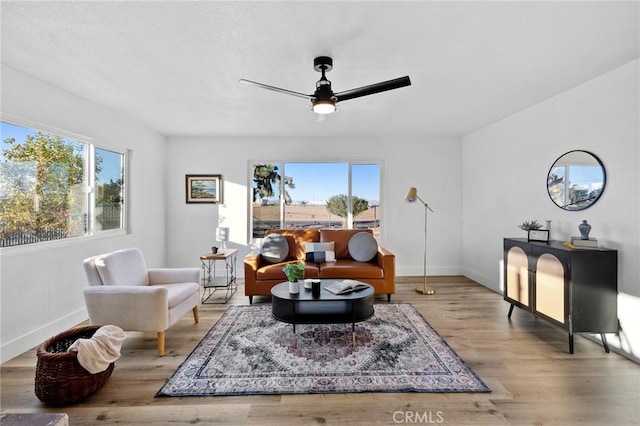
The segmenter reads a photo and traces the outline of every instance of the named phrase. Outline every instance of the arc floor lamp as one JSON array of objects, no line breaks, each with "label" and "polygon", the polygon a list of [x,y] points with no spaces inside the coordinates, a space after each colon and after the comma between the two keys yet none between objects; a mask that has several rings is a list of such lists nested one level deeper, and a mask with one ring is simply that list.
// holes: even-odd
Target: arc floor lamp
[{"label": "arc floor lamp", "polygon": [[411,187],[408,192],[406,198],[406,202],[412,203],[418,200],[424,205],[424,251],[423,274],[424,279],[423,284],[415,289],[418,293],[429,295],[436,293],[434,289],[427,287],[427,268],[426,270],[427,262],[427,215],[428,211],[434,212],[429,206],[429,205],[418,196],[416,187]]}]

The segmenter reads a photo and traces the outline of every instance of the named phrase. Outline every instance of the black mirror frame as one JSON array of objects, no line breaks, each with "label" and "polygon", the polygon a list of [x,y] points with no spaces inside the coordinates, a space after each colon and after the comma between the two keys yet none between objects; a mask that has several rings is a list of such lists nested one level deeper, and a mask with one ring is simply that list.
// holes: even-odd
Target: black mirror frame
[{"label": "black mirror frame", "polygon": [[[606,169],[603,163],[598,156],[593,153],[589,151],[583,150],[572,150],[566,152],[558,157],[553,163],[550,168],[547,174],[547,193],[552,201],[555,205],[563,210],[568,211],[582,211],[590,207],[596,203],[601,197],[606,187],[607,180],[607,176]],[[601,168],[603,177],[602,182],[602,188],[596,198],[581,208],[571,209],[561,205],[557,204],[552,195],[549,189],[549,178],[553,169],[561,158],[569,154],[578,152],[583,153],[590,155],[594,159]]]}]

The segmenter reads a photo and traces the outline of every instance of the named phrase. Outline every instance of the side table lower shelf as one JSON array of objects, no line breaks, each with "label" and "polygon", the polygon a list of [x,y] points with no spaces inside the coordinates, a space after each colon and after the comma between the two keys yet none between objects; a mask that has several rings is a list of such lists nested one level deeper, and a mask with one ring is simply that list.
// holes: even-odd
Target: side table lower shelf
[{"label": "side table lower shelf", "polygon": [[[227,303],[236,292],[238,288],[236,277],[236,269],[237,249],[228,249],[223,252],[205,254],[200,256],[203,271],[201,303]],[[225,271],[224,275],[216,276],[216,264],[217,260],[223,262]],[[224,297],[221,301],[215,302],[207,302],[219,291],[225,291]]]}]

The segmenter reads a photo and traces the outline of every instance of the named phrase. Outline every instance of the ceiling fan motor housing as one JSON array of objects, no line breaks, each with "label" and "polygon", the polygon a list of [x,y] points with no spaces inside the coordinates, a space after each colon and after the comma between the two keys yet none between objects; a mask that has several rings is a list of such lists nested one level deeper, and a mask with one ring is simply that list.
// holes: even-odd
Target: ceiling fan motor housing
[{"label": "ceiling fan motor housing", "polygon": [[322,99],[331,99],[335,101],[334,97],[334,93],[331,87],[331,82],[325,79],[317,82],[316,90],[313,96],[314,98],[319,100]]},{"label": "ceiling fan motor housing", "polygon": [[318,72],[322,72],[324,66],[324,71],[327,72],[332,70],[333,66],[333,61],[331,57],[323,56],[319,56],[321,57],[316,57],[314,60],[314,69]]}]

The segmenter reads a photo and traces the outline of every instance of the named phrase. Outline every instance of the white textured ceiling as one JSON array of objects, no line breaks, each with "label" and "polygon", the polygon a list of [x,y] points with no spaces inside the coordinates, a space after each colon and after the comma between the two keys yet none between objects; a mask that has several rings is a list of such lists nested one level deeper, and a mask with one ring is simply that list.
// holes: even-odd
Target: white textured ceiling
[{"label": "white textured ceiling", "polygon": [[[639,57],[639,2],[326,2],[101,2],[2,2],[2,63],[70,92],[123,113],[166,135],[277,135],[288,136],[398,134],[465,134],[571,88]],[[242,78],[311,94],[320,75],[313,70],[313,58],[322,54],[334,57],[334,70],[327,74],[337,92],[409,74],[412,86],[340,103],[338,112],[318,123],[306,100],[237,83]]]}]

